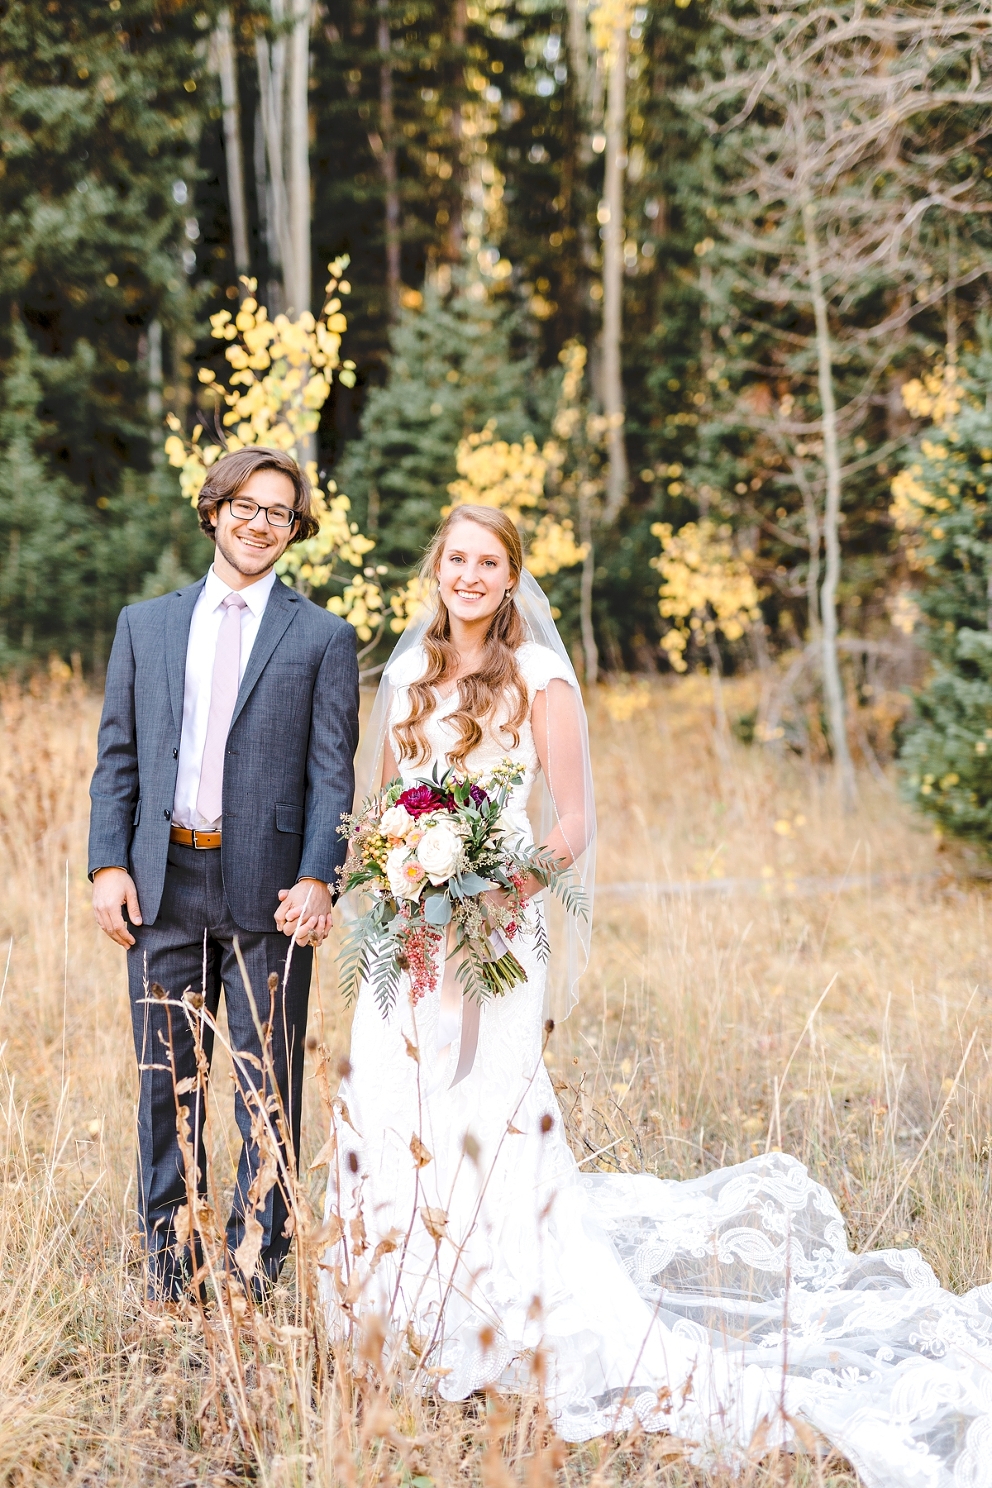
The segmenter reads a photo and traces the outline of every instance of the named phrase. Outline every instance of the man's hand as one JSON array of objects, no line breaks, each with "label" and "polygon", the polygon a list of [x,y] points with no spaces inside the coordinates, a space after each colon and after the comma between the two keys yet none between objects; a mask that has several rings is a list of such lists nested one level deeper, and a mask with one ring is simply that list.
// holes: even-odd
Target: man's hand
[{"label": "man's hand", "polygon": [[92,899],[94,914],[98,925],[116,943],[127,949],[135,944],[134,937],[130,934],[122,914],[122,906],[126,905],[129,921],[136,926],[142,924],[142,920],[135,883],[125,870],[115,867],[105,867],[94,873]]},{"label": "man's hand", "polygon": [[305,878],[296,883],[291,889],[279,891],[280,906],[274,916],[278,929],[289,937],[295,937],[298,944],[321,944],[332,927],[332,901],[330,891],[323,881]]}]

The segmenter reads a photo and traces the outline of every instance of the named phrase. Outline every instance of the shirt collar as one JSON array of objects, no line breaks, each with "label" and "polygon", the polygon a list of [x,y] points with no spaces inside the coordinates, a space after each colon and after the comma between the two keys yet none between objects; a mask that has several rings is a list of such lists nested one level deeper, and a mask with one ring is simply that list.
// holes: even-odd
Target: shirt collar
[{"label": "shirt collar", "polygon": [[[273,569],[264,577],[245,588],[238,591],[255,618],[260,620],[277,577]],[[233,589],[220,579],[212,564],[206,577],[203,594],[208,610],[216,609]]]}]

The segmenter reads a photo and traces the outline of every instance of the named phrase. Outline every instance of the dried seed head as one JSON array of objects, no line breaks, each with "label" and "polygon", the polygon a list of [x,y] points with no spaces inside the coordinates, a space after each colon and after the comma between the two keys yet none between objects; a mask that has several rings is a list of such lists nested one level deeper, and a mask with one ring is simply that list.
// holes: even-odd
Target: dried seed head
[{"label": "dried seed head", "polygon": [[540,1130],[543,1135],[547,1135],[552,1130],[553,1124],[553,1119],[550,1114],[544,1113],[541,1118],[540,1125]]},{"label": "dried seed head", "polygon": [[315,1035],[309,1034],[306,1039],[306,1047],[308,1051],[312,1052],[316,1050],[318,1046],[318,1041]]},{"label": "dried seed head", "polygon": [[495,1342],[495,1331],[492,1326],[486,1325],[480,1330],[479,1337],[479,1342],[483,1350],[487,1352],[492,1348]]},{"label": "dried seed head", "polygon": [[409,1147],[417,1167],[421,1168],[432,1162],[432,1155],[421,1141],[417,1135],[413,1134],[411,1137]]},{"label": "dried seed head", "polygon": [[278,990],[279,984],[279,977],[277,973],[273,972],[269,974],[268,981],[268,989],[270,993],[274,993]]},{"label": "dried seed head", "polygon": [[354,1175],[358,1174],[359,1162],[357,1153],[352,1150],[348,1152],[347,1163],[350,1172]]},{"label": "dried seed head", "polygon": [[438,1243],[445,1237],[448,1219],[447,1213],[441,1208],[429,1206],[423,1206],[420,1211],[421,1220],[428,1234]]},{"label": "dried seed head", "polygon": [[466,1157],[474,1163],[478,1163],[480,1152],[480,1147],[478,1141],[471,1132],[466,1132],[463,1139],[462,1149]]},{"label": "dried seed head", "polygon": [[338,1062],[337,1069],[337,1074],[341,1079],[345,1079],[350,1076],[352,1068],[350,1062],[347,1058],[343,1058]]},{"label": "dried seed head", "polygon": [[156,982],[151,982],[149,989],[151,996],[159,1000],[165,999],[168,995],[165,988],[160,984]]},{"label": "dried seed head", "polygon": [[554,1019],[548,1018],[544,1025],[544,1031],[547,1036],[550,1036],[554,1032],[555,1024]]},{"label": "dried seed head", "polygon": [[189,991],[185,996],[186,1003],[195,1010],[201,1009],[204,1004],[204,998],[202,993]]}]

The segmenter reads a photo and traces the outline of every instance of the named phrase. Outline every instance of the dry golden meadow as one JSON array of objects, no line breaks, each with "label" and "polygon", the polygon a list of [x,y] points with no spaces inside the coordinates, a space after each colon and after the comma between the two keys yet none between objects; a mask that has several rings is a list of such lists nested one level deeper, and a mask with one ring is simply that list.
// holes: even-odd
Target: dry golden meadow
[{"label": "dry golden meadow", "polygon": [[[646,705],[629,713],[602,689],[591,704],[601,830],[600,885],[629,885],[599,898],[594,958],[576,1014],[553,1034],[548,1053],[577,1155],[601,1166],[684,1178],[776,1145],[800,1157],[839,1197],[853,1244],[917,1245],[950,1288],[986,1283],[992,1272],[992,1073],[987,887],[952,872],[927,829],[909,817],[889,783],[863,776],[857,814],[842,819],[821,770],[738,744],[715,748],[707,683],[693,678],[650,688]],[[0,1088],[3,1191],[0,1212],[0,1482],[7,1484],[118,1484],[412,1485],[697,1484],[715,1481],[688,1467],[665,1438],[607,1440],[568,1450],[552,1440],[538,1402],[476,1398],[461,1407],[380,1385],[369,1354],[347,1357],[326,1344],[313,1283],[317,1246],[302,1246],[266,1316],[223,1311],[182,1321],[147,1314],[134,1230],[133,1137],[134,1074],[122,953],[96,931],[89,913],[84,834],[99,700],[67,677],[5,691],[0,702]],[[349,1016],[334,994],[332,951],[322,952],[313,1007],[310,1076],[324,1044],[329,1071],[347,1050]],[[843,1462],[787,1457],[750,1466],[744,1483],[850,1482]],[[230,1068],[218,1054],[211,1142],[218,1189],[231,1183]],[[327,1131],[317,1081],[308,1077],[303,1164],[312,1162]],[[748,681],[726,687],[730,715],[748,706]],[[321,1210],[321,1170],[306,1176],[314,1212]]]}]

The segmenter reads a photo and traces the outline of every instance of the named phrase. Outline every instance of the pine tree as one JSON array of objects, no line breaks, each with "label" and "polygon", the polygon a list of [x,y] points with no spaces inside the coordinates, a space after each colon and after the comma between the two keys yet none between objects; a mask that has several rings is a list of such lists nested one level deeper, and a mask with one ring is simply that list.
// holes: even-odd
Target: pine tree
[{"label": "pine tree", "polygon": [[[905,535],[910,563],[926,577],[918,600],[929,621],[926,640],[934,659],[933,677],[915,698],[915,712],[901,752],[905,797],[950,835],[975,842],[992,854],[992,513],[989,496],[992,479],[992,408],[987,397],[992,386],[992,350],[986,325],[986,347],[976,358],[966,360],[963,380],[953,366],[907,385],[903,395],[911,412],[932,418],[932,426],[912,444],[904,469],[893,482],[892,516]],[[910,600],[902,608],[911,620]]]},{"label": "pine tree", "polygon": [[360,437],[349,445],[337,474],[338,486],[352,498],[361,528],[376,540],[376,558],[403,572],[417,559],[437,523],[443,506],[450,504],[447,485],[456,478],[456,449],[460,440],[495,419],[499,437],[518,442],[529,432],[540,440],[547,430],[553,393],[536,371],[533,356],[518,344],[519,318],[503,297],[489,298],[478,276],[463,279],[448,298],[436,284],[425,286],[422,308],[402,311],[390,338],[389,375],[384,386],[368,393]]},{"label": "pine tree", "polygon": [[117,489],[98,506],[86,501],[85,494],[49,457],[54,431],[44,416],[46,380],[50,386],[51,368],[38,354],[24,327],[16,320],[10,333],[13,350],[0,385],[0,669],[24,666],[54,650],[62,654],[94,646],[97,664],[109,646],[120,605],[130,599],[150,597],[189,580],[209,564],[210,546],[175,501],[173,475],[160,468],[147,480],[126,471]]},{"label": "pine tree", "polygon": [[12,333],[15,352],[4,377],[0,405],[0,669],[59,646],[67,633],[82,631],[87,623],[85,607],[96,523],[76,499],[77,493],[65,476],[54,476],[37,450],[44,431],[37,412],[42,395],[34,364],[35,355],[25,329],[15,322]]},{"label": "pine tree", "polygon": [[[69,3],[65,0],[15,0],[0,11],[0,136],[0,378],[12,383],[5,398],[11,459],[30,462],[33,483],[50,506],[57,493],[61,527],[44,535],[53,557],[45,583],[47,614],[36,617],[26,589],[29,539],[18,505],[23,490],[7,475],[0,519],[9,532],[18,534],[23,621],[7,621],[7,643],[22,660],[56,646],[82,649],[87,664],[102,662],[117,611],[172,542],[169,502],[153,469],[153,452],[162,437],[149,405],[148,329],[156,322],[165,339],[165,402],[182,411],[190,396],[184,364],[201,292],[196,286],[202,253],[196,203],[198,139],[208,92],[204,43],[210,6],[135,0],[126,6]],[[15,407],[29,423],[14,436]]]}]

